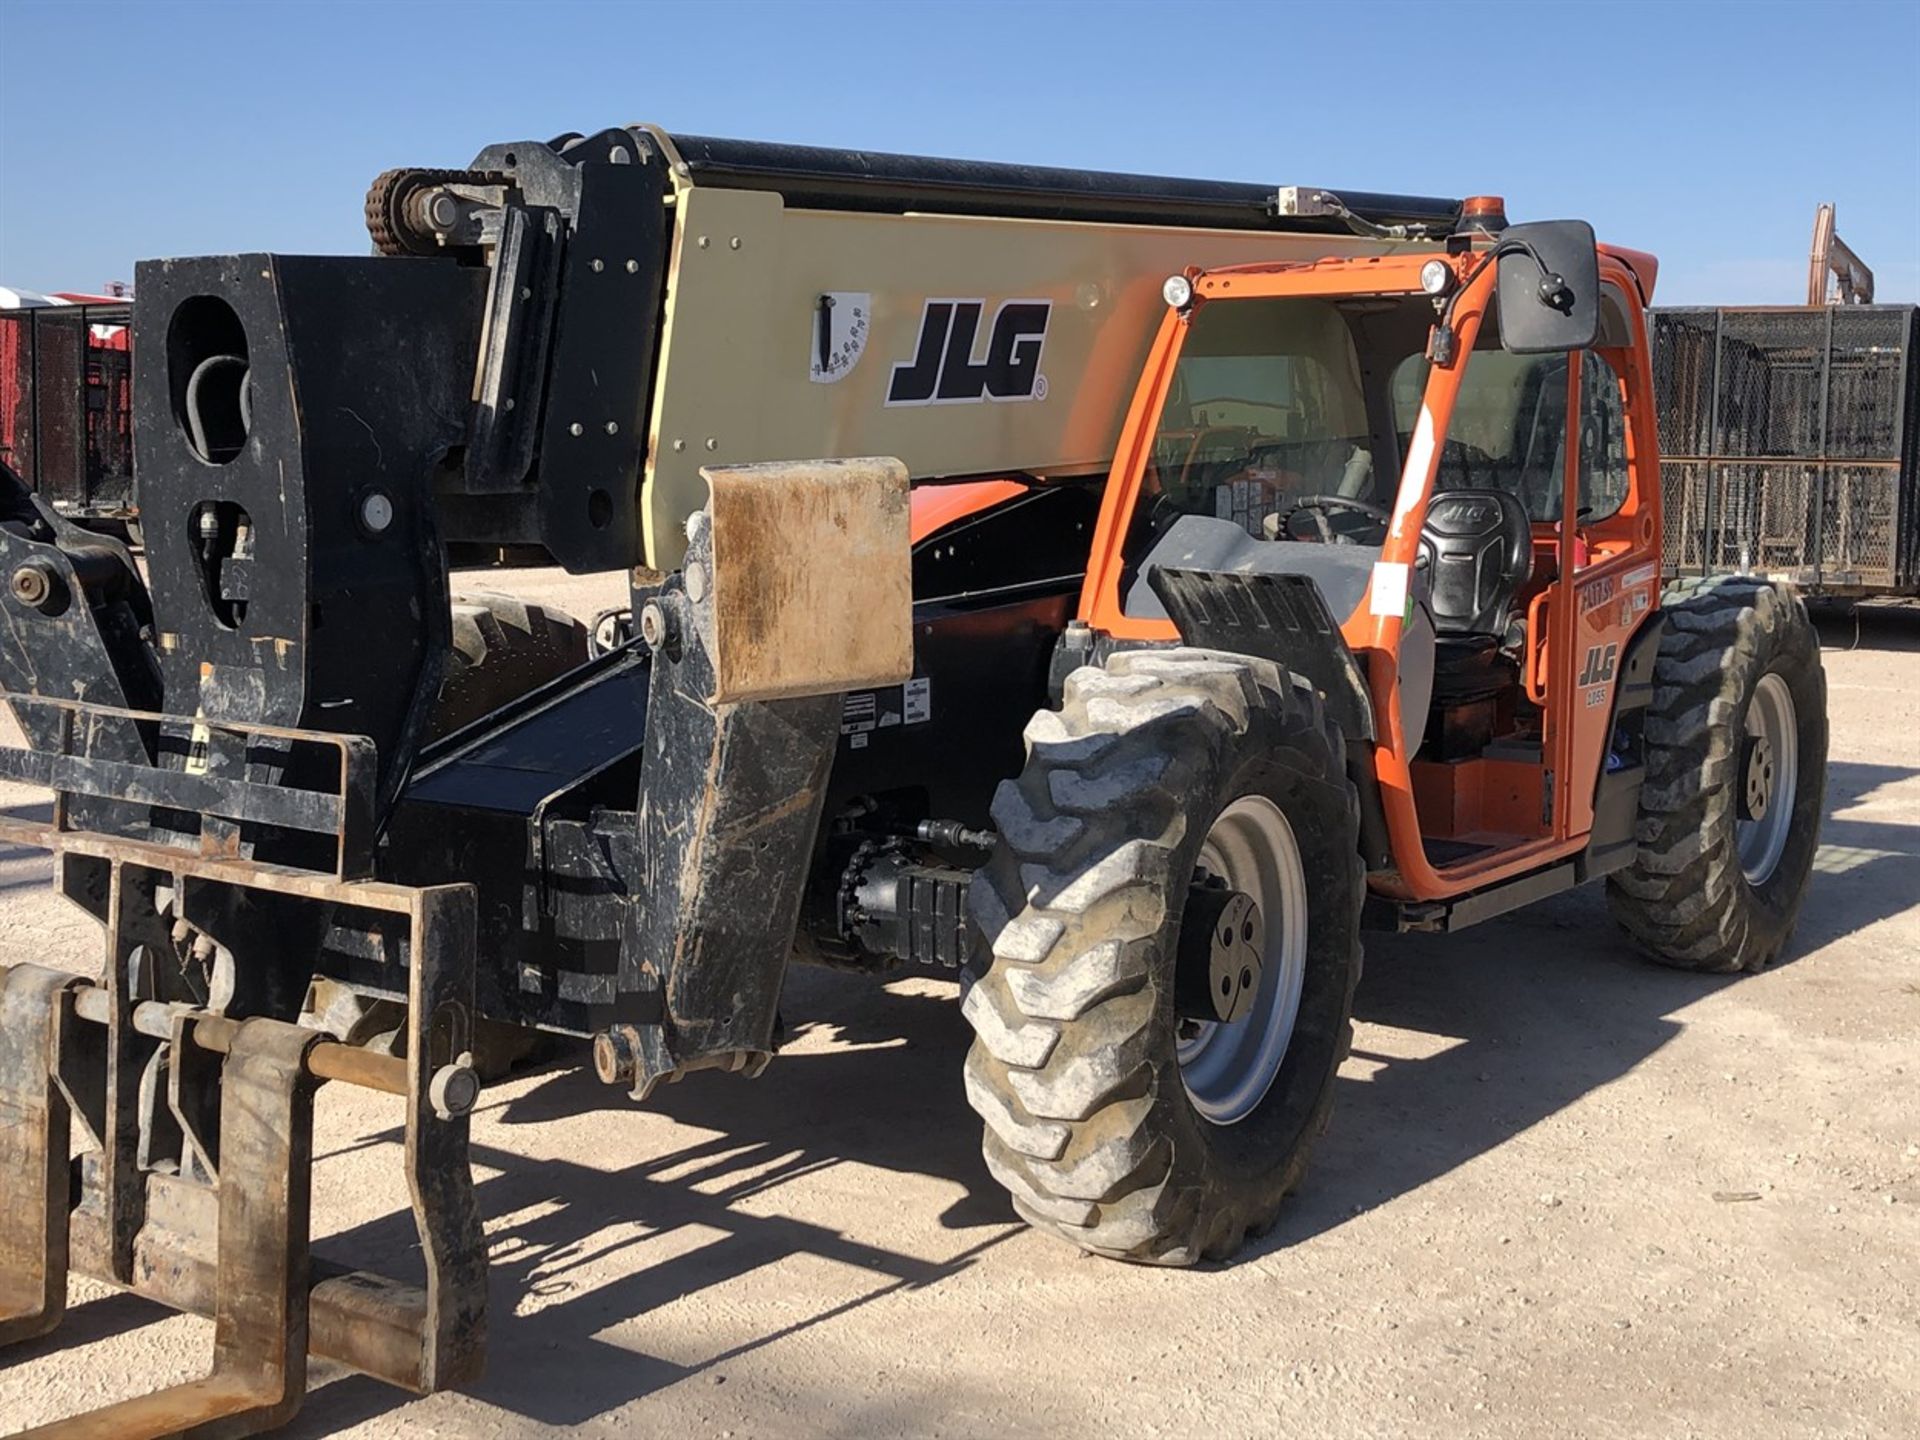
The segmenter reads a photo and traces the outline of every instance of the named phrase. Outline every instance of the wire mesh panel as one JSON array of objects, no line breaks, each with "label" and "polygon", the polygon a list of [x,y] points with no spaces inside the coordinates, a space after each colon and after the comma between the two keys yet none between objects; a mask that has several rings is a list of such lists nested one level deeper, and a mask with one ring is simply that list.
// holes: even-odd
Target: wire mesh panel
[{"label": "wire mesh panel", "polygon": [[1663,540],[1663,563],[1669,571],[1683,574],[1704,573],[1706,568],[1707,516],[1711,466],[1705,461],[1673,461],[1665,464],[1662,470],[1664,531]]},{"label": "wire mesh panel", "polygon": [[1870,587],[1890,587],[1898,584],[1898,511],[1900,472],[1896,466],[1831,466],[1825,475],[1819,552],[1822,578],[1828,584]]},{"label": "wire mesh panel", "polygon": [[1720,310],[1678,309],[1654,312],[1654,381],[1663,456],[1666,569],[1680,574],[1740,569],[1791,576],[1814,588],[1913,589],[1920,585],[1920,311],[1911,306],[1834,306],[1825,308]]},{"label": "wire mesh panel", "polygon": [[115,512],[131,508],[133,496],[131,432],[131,360],[127,306],[60,305],[0,311],[0,457],[34,489],[68,512]]},{"label": "wire mesh panel", "polygon": [[1907,315],[1896,308],[1834,309],[1829,382],[1828,457],[1895,460],[1900,452],[1901,389],[1907,362]]},{"label": "wire mesh panel", "polygon": [[24,312],[0,312],[0,459],[22,477],[31,477],[37,465],[34,449],[34,341],[37,333]]},{"label": "wire mesh panel", "polygon": [[1653,331],[1653,377],[1661,451],[1669,455],[1708,455],[1711,442],[1714,354],[1719,312],[1711,309],[1672,309],[1655,312]]},{"label": "wire mesh panel", "polygon": [[34,386],[38,393],[33,426],[33,468],[29,476],[34,488],[54,501],[83,502],[85,493],[87,331],[77,315],[50,310],[28,312],[36,323],[38,332],[33,345]]},{"label": "wire mesh panel", "polygon": [[1709,553],[1709,568],[1797,576],[1809,574],[1817,562],[1816,511],[1820,485],[1818,467],[1789,464],[1725,464],[1715,467],[1718,482],[1714,509],[1715,523]]},{"label": "wire mesh panel", "polygon": [[95,344],[91,349],[85,393],[87,504],[96,507],[132,507],[133,458],[131,428],[132,358],[130,350]]},{"label": "wire mesh panel", "polygon": [[1826,322],[1823,311],[1729,311],[1722,314],[1717,449],[1719,456],[1813,457],[1821,454],[1822,374],[1825,360]]}]

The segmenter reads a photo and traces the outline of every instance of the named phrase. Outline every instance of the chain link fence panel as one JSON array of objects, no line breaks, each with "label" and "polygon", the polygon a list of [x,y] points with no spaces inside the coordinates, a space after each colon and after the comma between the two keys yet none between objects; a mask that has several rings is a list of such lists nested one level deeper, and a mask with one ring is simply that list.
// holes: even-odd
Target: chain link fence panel
[{"label": "chain link fence panel", "polygon": [[1836,306],[1823,309],[1667,309],[1653,312],[1654,387],[1663,462],[1664,562],[1669,575],[1744,570],[1789,577],[1811,589],[1920,591],[1920,365],[1916,361],[1920,306]]}]

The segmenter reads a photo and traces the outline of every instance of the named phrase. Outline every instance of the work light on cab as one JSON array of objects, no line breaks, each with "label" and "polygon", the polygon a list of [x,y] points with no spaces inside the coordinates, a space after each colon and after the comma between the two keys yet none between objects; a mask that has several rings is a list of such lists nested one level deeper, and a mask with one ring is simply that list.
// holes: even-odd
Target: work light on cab
[{"label": "work light on cab", "polygon": [[1421,269],[1419,276],[1422,291],[1437,299],[1444,296],[1455,286],[1455,276],[1451,267],[1443,259],[1435,258],[1427,262]]}]

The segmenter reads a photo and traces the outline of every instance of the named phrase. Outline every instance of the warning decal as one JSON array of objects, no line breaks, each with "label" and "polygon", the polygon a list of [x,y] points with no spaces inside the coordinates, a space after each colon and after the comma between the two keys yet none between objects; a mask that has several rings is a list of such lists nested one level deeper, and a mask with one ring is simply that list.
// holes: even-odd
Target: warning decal
[{"label": "warning decal", "polygon": [[912,677],[903,685],[847,693],[844,698],[840,733],[849,740],[852,749],[864,748],[869,735],[876,731],[925,723],[932,718],[930,677]]}]

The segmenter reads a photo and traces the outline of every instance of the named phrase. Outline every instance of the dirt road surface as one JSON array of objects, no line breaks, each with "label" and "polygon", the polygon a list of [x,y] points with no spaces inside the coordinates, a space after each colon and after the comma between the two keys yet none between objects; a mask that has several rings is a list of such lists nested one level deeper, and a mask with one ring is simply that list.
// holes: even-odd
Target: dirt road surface
[{"label": "dirt road surface", "polygon": [[[640,1110],[578,1070],[548,1069],[488,1091],[474,1129],[477,1171],[492,1253],[492,1341],[487,1376],[470,1392],[417,1400],[325,1366],[291,1435],[748,1435],[1875,1436],[1920,1436],[1920,616],[1874,621],[1826,625],[1834,756],[1818,874],[1788,961],[1758,977],[1711,980],[1657,969],[1629,955],[1596,892],[1579,892],[1453,938],[1373,938],[1331,1132],[1276,1231],[1230,1267],[1171,1273],[1095,1261],[1019,1227],[983,1164],[959,1079],[967,1032],[944,984],[796,973],[784,1011],[796,1038],[761,1080],[697,1075]],[[0,1355],[0,1433],[196,1374],[207,1361],[212,1326],[76,1281],[73,1311],[57,1337]],[[319,1102],[315,1214],[320,1253],[396,1271],[408,1262],[395,1101],[326,1091]],[[0,854],[0,960],[96,964],[92,926],[45,893],[43,857]],[[510,585],[590,613],[606,585],[532,573]]]}]

